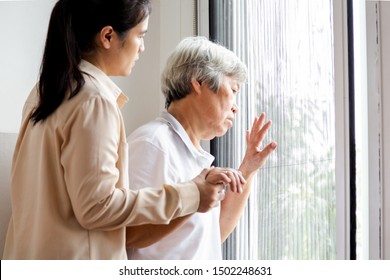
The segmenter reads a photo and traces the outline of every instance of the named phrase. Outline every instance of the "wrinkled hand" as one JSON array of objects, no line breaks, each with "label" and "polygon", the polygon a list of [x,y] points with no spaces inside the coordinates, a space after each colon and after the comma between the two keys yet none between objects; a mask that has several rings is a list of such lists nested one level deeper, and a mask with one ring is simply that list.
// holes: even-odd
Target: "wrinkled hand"
[{"label": "wrinkled hand", "polygon": [[198,212],[206,212],[212,208],[217,206],[222,199],[223,199],[225,195],[225,191],[224,186],[230,185],[232,191],[242,190],[242,185],[246,182],[243,176],[237,170],[225,168],[218,168],[212,167],[204,169],[198,176],[193,179],[193,181],[197,186],[199,190],[200,196],[200,201],[198,209]]},{"label": "wrinkled hand", "polygon": [[270,127],[272,123],[269,119],[264,125],[265,117],[265,113],[261,113],[260,117],[256,117],[253,123],[251,130],[246,132],[247,149],[243,160],[241,164],[239,169],[246,178],[255,172],[265,164],[265,162],[269,156],[277,147],[277,143],[273,141],[268,144],[262,149],[262,142]]},{"label": "wrinkled hand", "polygon": [[225,188],[228,184],[232,192],[242,192],[242,187],[246,182],[246,181],[241,172],[237,170],[231,168],[227,168],[215,167],[216,168],[212,168],[206,176],[206,180],[210,183],[215,184],[223,184]]}]

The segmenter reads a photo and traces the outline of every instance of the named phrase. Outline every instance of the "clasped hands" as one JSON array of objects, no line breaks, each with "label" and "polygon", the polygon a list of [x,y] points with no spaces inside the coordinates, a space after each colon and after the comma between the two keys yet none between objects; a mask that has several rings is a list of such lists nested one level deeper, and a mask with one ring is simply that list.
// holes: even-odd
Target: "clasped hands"
[{"label": "clasped hands", "polygon": [[231,191],[240,193],[241,192],[246,181],[240,171],[230,168],[209,167],[203,170],[193,181],[198,187],[200,195],[200,202],[198,212],[207,212],[209,209],[217,206],[221,200],[223,200],[228,185]]}]

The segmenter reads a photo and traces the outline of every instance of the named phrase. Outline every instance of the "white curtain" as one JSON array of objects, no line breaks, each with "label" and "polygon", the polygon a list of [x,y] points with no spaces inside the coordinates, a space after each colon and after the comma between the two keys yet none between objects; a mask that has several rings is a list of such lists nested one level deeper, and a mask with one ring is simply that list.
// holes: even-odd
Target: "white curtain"
[{"label": "white curtain", "polygon": [[245,151],[245,131],[250,127],[255,116],[263,112],[274,122],[264,143],[274,140],[278,142],[278,147],[258,174],[254,181],[255,185],[244,214],[236,229],[223,246],[225,259],[336,259],[335,238],[336,234],[335,159],[334,78],[333,63],[333,35],[332,0],[210,0],[210,31],[212,39],[226,46],[239,55],[248,66],[249,72],[249,81],[241,90],[238,98],[239,112],[234,127],[223,137],[214,139],[211,145],[212,152],[216,157],[216,165],[238,167]]}]

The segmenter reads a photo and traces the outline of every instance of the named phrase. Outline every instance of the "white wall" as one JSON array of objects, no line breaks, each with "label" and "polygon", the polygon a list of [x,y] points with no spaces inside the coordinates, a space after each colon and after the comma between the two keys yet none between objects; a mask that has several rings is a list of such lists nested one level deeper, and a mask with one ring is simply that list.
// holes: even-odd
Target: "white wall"
[{"label": "white wall", "polygon": [[145,51],[141,56],[130,77],[115,77],[114,80],[129,97],[129,101],[122,110],[125,122],[126,130],[127,134],[131,133],[135,128],[144,123],[155,118],[164,107],[164,98],[160,90],[160,74],[165,64],[165,62],[170,52],[183,37],[193,35],[193,18],[194,14],[193,5],[193,1],[187,0],[152,0],[152,13],[150,18],[148,32],[145,38]]},{"label": "white wall", "polygon": [[54,0],[39,1],[0,1],[0,27],[2,31],[2,42],[0,46],[0,132],[17,132],[21,118],[21,112],[24,101],[35,82],[37,78],[38,74],[49,16],[54,2]]}]

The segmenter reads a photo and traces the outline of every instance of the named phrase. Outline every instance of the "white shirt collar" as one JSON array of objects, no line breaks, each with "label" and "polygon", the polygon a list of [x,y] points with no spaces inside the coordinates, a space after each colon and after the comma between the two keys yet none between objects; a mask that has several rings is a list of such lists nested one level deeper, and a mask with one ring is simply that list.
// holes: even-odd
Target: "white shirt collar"
[{"label": "white shirt collar", "polygon": [[165,110],[163,110],[157,120],[163,121],[170,125],[172,128],[181,139],[188,149],[193,155],[196,158],[200,156],[205,157],[206,157],[208,161],[213,162],[214,160],[214,156],[213,156],[209,153],[201,148],[197,149],[192,142],[189,136],[183,127],[180,123],[175,117]]}]

